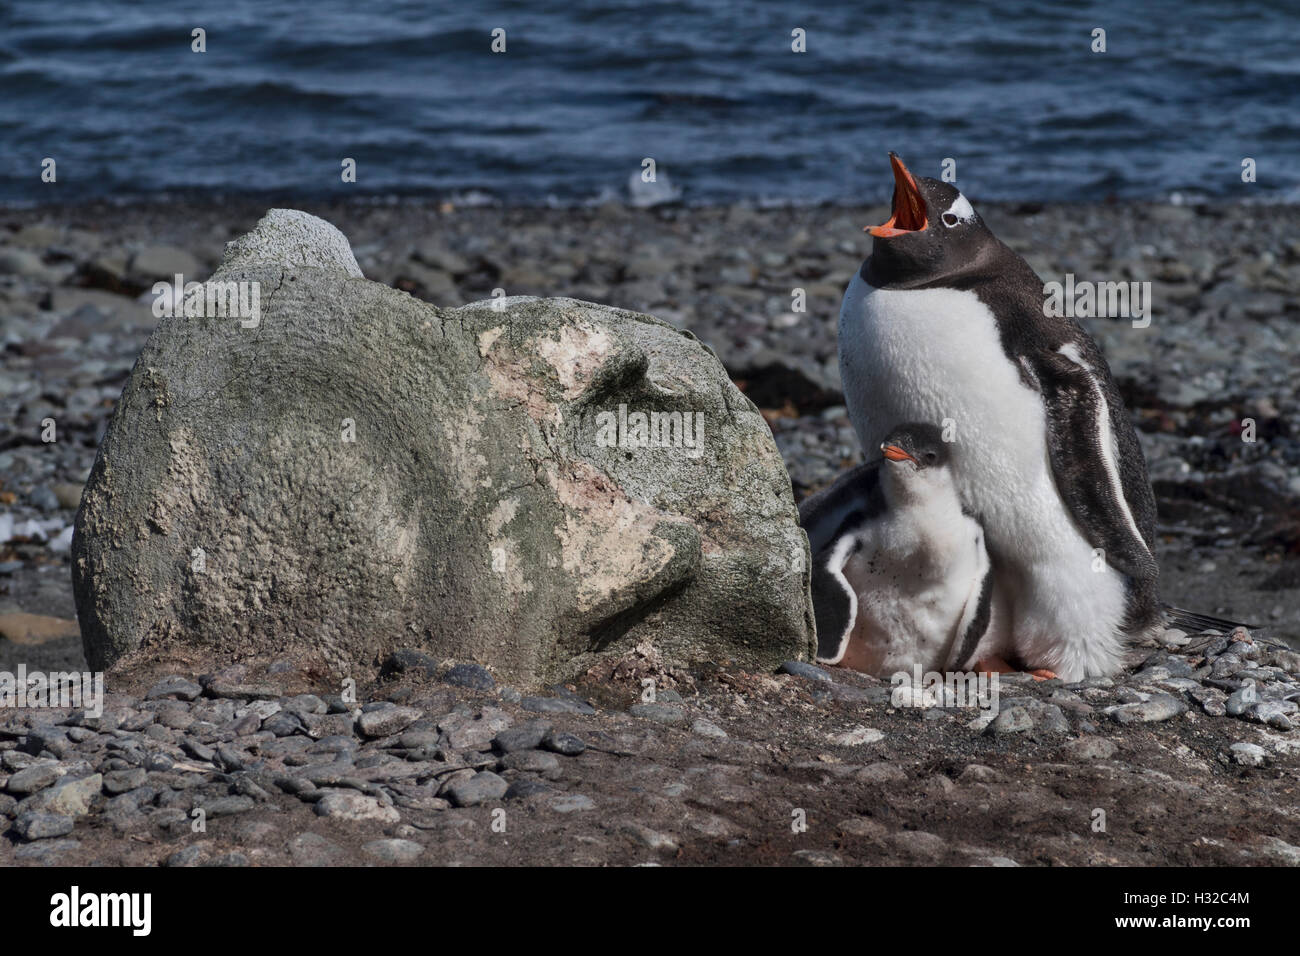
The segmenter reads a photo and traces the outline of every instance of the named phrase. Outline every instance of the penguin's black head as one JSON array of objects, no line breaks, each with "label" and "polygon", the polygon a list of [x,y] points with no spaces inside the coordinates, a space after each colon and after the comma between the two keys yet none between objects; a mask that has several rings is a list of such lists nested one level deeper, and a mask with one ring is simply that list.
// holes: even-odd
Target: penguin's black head
[{"label": "penguin's black head", "polygon": [[898,156],[890,152],[895,182],[890,219],[882,225],[866,228],[874,238],[867,279],[874,286],[924,283],[969,269],[995,239],[969,201],[952,185],[935,179],[913,177]]},{"label": "penguin's black head", "polygon": [[950,459],[949,444],[943,440],[941,431],[937,426],[927,423],[908,423],[895,428],[886,437],[880,447],[887,461],[900,464],[909,463],[917,470],[945,468]]}]

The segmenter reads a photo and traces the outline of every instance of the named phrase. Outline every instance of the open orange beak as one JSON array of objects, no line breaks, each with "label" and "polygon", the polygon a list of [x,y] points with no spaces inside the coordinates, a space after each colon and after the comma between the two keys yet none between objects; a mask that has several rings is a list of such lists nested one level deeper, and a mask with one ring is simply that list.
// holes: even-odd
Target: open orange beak
[{"label": "open orange beak", "polygon": [[909,461],[915,464],[919,464],[915,458],[897,445],[887,444],[882,444],[881,449],[886,459],[893,461]]},{"label": "open orange beak", "polygon": [[868,227],[863,231],[869,231],[872,236],[887,238],[927,229],[928,222],[925,212],[925,205],[920,195],[914,179],[901,160],[895,153],[890,152],[889,156],[895,180],[895,188],[893,200],[893,214],[887,222],[878,226]]}]

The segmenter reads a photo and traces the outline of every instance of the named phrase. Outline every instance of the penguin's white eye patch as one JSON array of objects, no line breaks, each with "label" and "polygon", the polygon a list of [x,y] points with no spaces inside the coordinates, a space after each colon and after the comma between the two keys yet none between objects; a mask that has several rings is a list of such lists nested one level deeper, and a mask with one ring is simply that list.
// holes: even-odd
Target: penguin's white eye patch
[{"label": "penguin's white eye patch", "polygon": [[967,199],[959,193],[955,201],[941,216],[941,221],[949,228],[955,227],[958,223],[975,221],[976,213]]}]

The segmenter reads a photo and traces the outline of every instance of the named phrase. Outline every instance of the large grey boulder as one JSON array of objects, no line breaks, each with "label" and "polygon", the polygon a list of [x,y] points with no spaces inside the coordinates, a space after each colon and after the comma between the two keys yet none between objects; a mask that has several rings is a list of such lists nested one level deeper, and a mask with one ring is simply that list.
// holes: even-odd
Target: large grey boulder
[{"label": "large grey boulder", "polygon": [[[74,587],[86,653],[93,668],[107,667],[132,651],[181,651],[206,665],[288,653],[343,674],[363,673],[394,647],[421,647],[442,657],[478,660],[513,682],[534,683],[575,675],[602,654],[648,640],[677,665],[724,659],[764,669],[811,653],[813,640],[806,548],[786,471],[764,421],[700,341],[652,317],[569,299],[506,298],[445,311],[362,277],[345,237],[324,221],[292,210],[271,210],[251,233],[230,245],[219,270],[192,298],[207,300],[207,317],[163,317],[138,359],[105,435],[77,517],[73,547]],[[234,282],[261,311],[212,316]],[[654,413],[660,447],[639,447],[639,414]]]}]

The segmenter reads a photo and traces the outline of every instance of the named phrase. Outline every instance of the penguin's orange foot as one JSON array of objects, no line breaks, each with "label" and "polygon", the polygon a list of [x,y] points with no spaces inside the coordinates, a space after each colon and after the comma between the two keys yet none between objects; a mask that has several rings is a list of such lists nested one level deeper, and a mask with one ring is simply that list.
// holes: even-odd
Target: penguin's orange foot
[{"label": "penguin's orange foot", "polygon": [[976,664],[975,668],[977,672],[986,673],[1015,673],[1017,669],[1013,667],[1000,657],[994,655],[980,659]]},{"label": "penguin's orange foot", "polygon": [[[990,673],[1016,673],[1021,671],[1012,666],[999,656],[994,655],[982,659],[978,661],[975,668],[977,672]],[[1025,672],[1038,681],[1055,679],[1057,675],[1052,671],[1047,669],[1032,669]]]}]

